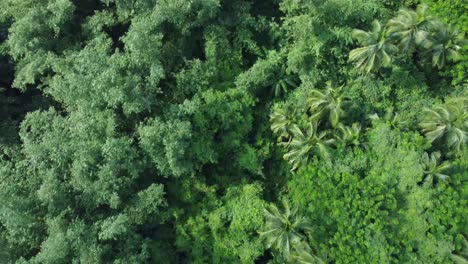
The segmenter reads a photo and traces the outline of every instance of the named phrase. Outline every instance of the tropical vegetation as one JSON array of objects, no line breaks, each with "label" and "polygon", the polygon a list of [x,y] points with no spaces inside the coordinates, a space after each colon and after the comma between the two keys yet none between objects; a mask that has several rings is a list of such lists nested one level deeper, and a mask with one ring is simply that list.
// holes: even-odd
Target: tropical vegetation
[{"label": "tropical vegetation", "polygon": [[303,263],[467,263],[468,259],[468,80],[468,17],[465,0],[229,0],[1,0],[0,9],[0,263],[249,263],[262,264]]}]

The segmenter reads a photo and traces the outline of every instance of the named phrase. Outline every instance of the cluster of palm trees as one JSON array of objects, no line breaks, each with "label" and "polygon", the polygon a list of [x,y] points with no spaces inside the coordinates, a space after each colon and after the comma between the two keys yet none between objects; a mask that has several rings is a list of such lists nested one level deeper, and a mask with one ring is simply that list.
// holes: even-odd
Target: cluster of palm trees
[{"label": "cluster of palm trees", "polygon": [[[307,162],[312,154],[326,159],[330,159],[329,148],[339,142],[347,146],[359,146],[363,144],[361,129],[361,125],[357,123],[347,126],[340,122],[349,105],[348,98],[343,90],[343,86],[337,87],[328,83],[327,88],[321,91],[313,89],[308,99],[310,123],[308,129],[301,129],[297,123],[298,116],[293,108],[287,106],[276,110],[270,117],[272,122],[271,128],[278,136],[282,143],[289,150],[283,157],[293,164],[293,170],[302,164]],[[432,153],[425,152],[421,158],[421,165],[423,169],[425,185],[431,186],[436,181],[445,181],[451,177],[446,173],[451,166],[449,162],[443,160],[453,152],[457,153],[466,146],[468,127],[468,96],[462,94],[430,109],[426,109],[419,125],[428,142],[432,143]],[[297,208],[291,209],[287,200],[282,200],[282,210],[272,203],[264,208],[264,213],[266,221],[264,228],[260,233],[260,237],[264,240],[266,247],[283,256],[288,263],[302,263],[306,264],[325,263],[321,258],[317,257],[310,245],[312,228],[310,223],[303,215],[299,213]],[[384,122],[395,128],[407,127],[409,125],[398,114],[389,110],[382,118],[376,114],[369,117],[373,120]],[[464,255],[452,254],[452,258],[459,263],[466,263]]]},{"label": "cluster of palm trees", "polygon": [[[307,109],[298,111],[289,104],[282,108],[278,108],[270,115],[271,129],[278,137],[278,142],[288,150],[283,156],[292,166],[293,171],[310,160],[313,155],[330,161],[330,148],[337,145],[348,146],[364,146],[362,138],[362,129],[360,123],[354,123],[350,126],[344,125],[341,120],[349,109],[352,102],[348,96],[344,85],[337,86],[328,81],[326,87],[319,89],[310,88],[307,98]],[[397,16],[389,20],[384,27],[379,21],[373,21],[371,32],[355,29],[352,35],[364,46],[350,51],[350,60],[355,62],[357,68],[367,73],[374,71],[382,67],[389,66],[398,51],[405,54],[413,54],[418,51],[421,58],[430,58],[434,67],[442,68],[450,61],[457,61],[460,57],[460,50],[465,41],[464,36],[451,27],[445,25],[430,14],[427,5],[419,5],[416,10],[404,9],[399,10]],[[419,125],[427,140],[435,146],[443,146],[440,150],[460,151],[466,145],[468,128],[467,113],[468,97],[464,95],[445,104],[436,106],[430,109],[425,109]],[[435,152],[422,157],[422,163],[425,168],[427,181],[431,181],[434,177],[440,180],[447,178],[442,176],[441,169],[446,170],[446,165],[437,163],[440,158],[445,156]],[[381,117],[376,114],[370,116],[370,119],[382,121],[390,124],[393,128],[408,129],[411,125],[394,111],[389,111]],[[283,81],[277,85],[276,90],[287,90],[287,82]],[[307,112],[306,122],[304,126],[304,116],[299,116],[298,112]]]},{"label": "cluster of palm trees", "polygon": [[[307,104],[306,109],[297,109],[287,104],[275,109],[270,118],[272,131],[278,136],[279,144],[287,148],[283,158],[292,164],[292,171],[305,164],[314,156],[327,160],[331,159],[330,149],[334,146],[364,146],[363,131],[360,123],[345,125],[343,120],[352,104],[344,85],[337,86],[328,81],[323,89],[310,88],[306,100]],[[356,67],[367,74],[383,67],[390,66],[397,53],[412,54],[418,53],[418,57],[423,58],[423,62],[430,62],[433,67],[442,68],[450,61],[457,61],[460,57],[460,50],[465,41],[464,37],[454,29],[445,25],[429,14],[427,6],[421,5],[415,10],[401,9],[396,16],[383,25],[378,21],[372,22],[372,31],[354,30],[353,35],[363,47],[350,51],[350,60],[356,63]],[[421,156],[421,162],[425,184],[430,186],[436,181],[444,181],[450,178],[448,171],[452,165],[445,159],[465,148],[468,135],[468,97],[467,92],[434,107],[425,109],[418,124],[427,141],[431,143],[432,148]],[[283,200],[281,210],[272,203],[264,208],[266,223],[264,228],[260,233],[260,237],[265,241],[266,247],[283,256],[290,263],[324,263],[324,261],[315,255],[310,247],[312,229],[308,220],[295,209],[291,209],[287,201]],[[375,114],[368,117],[376,122],[385,122],[395,129],[411,129],[416,125],[405,120],[396,112],[390,110],[382,116]],[[275,87],[276,92],[286,92],[288,86],[294,84],[284,81]],[[463,254],[453,254],[452,258],[457,261],[466,261]]]},{"label": "cluster of palm trees", "polygon": [[[431,15],[427,5],[419,5],[416,10],[404,9],[399,10],[397,16],[389,20],[384,26],[377,20],[372,23],[372,30],[367,32],[357,29],[353,31],[353,36],[362,46],[351,51],[348,58],[354,62],[357,68],[365,73],[369,73],[384,67],[390,66],[397,53],[404,54],[416,54],[423,60],[419,63],[429,63],[434,67],[441,69],[450,61],[455,62],[461,58],[460,50],[467,42],[463,35],[454,28],[443,23]],[[427,141],[431,143],[434,149],[432,153],[425,153],[421,158],[426,184],[431,184],[435,179],[439,181],[447,180],[449,176],[444,173],[451,167],[448,162],[442,160],[450,153],[456,153],[466,146],[468,131],[468,97],[464,95],[449,100],[444,104],[425,109],[419,126]],[[406,121],[401,119],[398,114],[390,111],[384,116],[373,115],[369,118],[376,120],[382,120],[390,124],[395,128],[403,128],[409,125]],[[441,150],[447,152],[441,154]]]},{"label": "cluster of palm trees", "polygon": [[276,254],[281,254],[288,263],[316,264],[325,262],[315,255],[310,247],[308,242],[312,228],[310,223],[303,215],[299,213],[297,207],[291,208],[288,201],[284,199],[282,202],[282,210],[272,203],[264,208],[264,213],[266,222],[264,228],[260,233],[260,237],[265,241],[266,248],[273,250]]},{"label": "cluster of palm trees", "polygon": [[331,82],[327,82],[326,88],[322,90],[314,89],[310,89],[310,93],[307,99],[308,123],[304,129],[298,125],[296,112],[292,108],[287,106],[283,108],[277,109],[270,115],[271,127],[272,131],[277,134],[281,145],[285,146],[288,151],[283,157],[293,165],[292,171],[307,162],[314,155],[330,160],[330,147],[338,144],[359,146],[361,143],[360,139],[361,135],[361,126],[356,123],[349,127],[340,122],[350,104],[350,100],[345,91],[344,86],[335,86]]},{"label": "cluster of palm trees", "polygon": [[351,51],[349,55],[350,61],[355,62],[357,68],[366,73],[378,70],[379,68],[390,66],[394,58],[398,52],[405,54],[412,54],[415,52],[419,52],[424,62],[431,61],[432,67],[442,68],[446,65],[448,61],[456,61],[460,59],[460,50],[467,43],[463,35],[453,28],[446,25],[431,15],[427,5],[419,5],[416,10],[404,9],[399,10],[398,15],[388,21],[388,23],[384,26],[377,20],[372,23],[372,30],[368,32],[363,30],[355,29],[352,35],[362,46]]},{"label": "cluster of palm trees", "polygon": [[[445,104],[437,105],[430,109],[425,109],[422,119],[419,125],[427,140],[434,146],[446,151],[446,156],[451,153],[457,153],[466,146],[468,135],[468,97],[461,96],[456,98],[452,98],[446,101]],[[432,184],[434,180],[443,181],[449,179],[449,175],[444,173],[451,167],[449,161],[442,161],[442,155],[440,151],[435,151],[431,154],[425,153],[422,157],[422,163],[424,171],[426,184]]]},{"label": "cluster of palm trees", "polygon": [[[326,160],[330,160],[330,151],[332,147],[340,144],[344,146],[364,146],[362,129],[360,123],[354,123],[350,126],[344,125],[341,121],[351,103],[342,86],[334,86],[329,82],[324,90],[311,89],[307,100],[308,122],[306,127],[301,127],[298,123],[299,118],[294,108],[290,106],[279,107],[270,115],[271,127],[272,131],[277,135],[281,145],[288,150],[282,157],[292,164],[292,171],[309,161],[312,156],[320,157]],[[419,124],[421,131],[429,142],[439,151],[452,152],[458,152],[466,146],[468,135],[468,97],[463,94],[455,98],[448,99],[446,103],[425,109]],[[441,169],[446,170],[448,165],[438,165],[437,161],[443,156],[435,152],[421,159],[427,173],[427,181],[432,181],[435,175],[440,181],[446,178],[440,173]],[[369,119],[383,121],[395,128],[407,128],[410,124],[402,119],[399,114],[389,110],[382,118],[376,114],[370,116]]]},{"label": "cluster of palm trees", "polygon": [[[350,60],[356,62],[357,68],[367,73],[391,64],[397,51],[407,54],[420,53],[422,58],[430,58],[434,67],[443,68],[449,60],[456,61],[460,56],[460,50],[465,41],[464,37],[451,27],[445,25],[430,14],[427,5],[419,5],[416,10],[404,9],[399,10],[397,16],[389,20],[384,27],[379,21],[374,21],[372,25],[372,31],[354,30],[353,36],[364,46],[351,51]],[[314,156],[329,160],[331,147],[338,144],[346,146],[363,146],[362,139],[361,126],[358,122],[346,127],[341,121],[352,101],[346,94],[345,86],[336,86],[327,81],[327,86],[323,89],[310,89],[307,99],[307,120],[306,125],[299,125],[297,120],[304,117],[299,118],[296,110],[290,106],[278,109],[271,114],[270,118],[272,131],[278,135],[278,139],[287,150],[283,157],[291,163],[293,171]],[[466,144],[468,127],[467,114],[467,96],[463,95],[457,99],[424,111],[420,126],[428,141],[432,144],[444,145],[455,151],[459,151]],[[384,116],[372,115],[370,119],[383,121],[395,128],[406,129],[411,125],[392,111],[388,111]],[[435,158],[438,154],[433,153]]]}]

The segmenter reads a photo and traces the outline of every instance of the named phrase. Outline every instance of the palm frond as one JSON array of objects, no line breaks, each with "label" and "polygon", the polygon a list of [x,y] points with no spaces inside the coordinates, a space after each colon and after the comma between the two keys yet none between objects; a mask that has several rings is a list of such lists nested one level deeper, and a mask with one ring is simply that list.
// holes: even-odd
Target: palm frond
[{"label": "palm frond", "polygon": [[273,204],[268,205],[264,208],[265,224],[263,230],[259,232],[261,238],[264,242],[266,247],[274,250],[282,254],[287,259],[289,259],[293,244],[299,243],[305,239],[305,233],[313,229],[304,216],[299,213],[297,207],[291,208],[287,199],[283,199],[282,202],[282,209]]}]

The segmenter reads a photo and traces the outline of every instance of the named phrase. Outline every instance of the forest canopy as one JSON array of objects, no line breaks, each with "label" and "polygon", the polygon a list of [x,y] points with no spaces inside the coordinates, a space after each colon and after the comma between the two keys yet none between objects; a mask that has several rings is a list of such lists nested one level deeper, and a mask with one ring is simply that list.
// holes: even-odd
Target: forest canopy
[{"label": "forest canopy", "polygon": [[464,0],[61,0],[1,0],[0,9],[0,263],[321,263],[468,263],[468,78],[468,6]]}]

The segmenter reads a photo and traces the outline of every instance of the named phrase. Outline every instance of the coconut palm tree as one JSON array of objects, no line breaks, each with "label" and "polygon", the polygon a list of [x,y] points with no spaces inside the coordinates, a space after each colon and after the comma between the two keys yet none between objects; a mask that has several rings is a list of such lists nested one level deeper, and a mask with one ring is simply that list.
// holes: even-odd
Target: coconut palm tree
[{"label": "coconut palm tree", "polygon": [[420,121],[420,126],[427,139],[431,142],[437,141],[442,141],[450,148],[452,148],[458,151],[466,144],[467,139],[468,123],[467,98],[462,97],[447,101],[447,104],[436,106],[431,109],[424,109],[425,113],[421,122]]},{"label": "coconut palm tree", "polygon": [[312,120],[319,120],[323,115],[328,114],[328,118],[331,125],[335,128],[338,124],[340,119],[344,114],[343,107],[347,105],[350,101],[349,97],[345,93],[344,86],[334,87],[329,80],[327,84],[325,91],[323,91],[316,89],[312,89],[309,96],[308,101],[309,109],[312,113]]},{"label": "coconut palm tree", "polygon": [[463,238],[463,246],[462,251],[455,254],[456,253],[452,253],[451,255],[451,259],[457,264],[468,264],[468,242],[464,236]]},{"label": "coconut palm tree", "polygon": [[313,252],[309,245],[304,241],[302,242],[294,245],[294,252],[291,256],[291,258],[293,263],[304,264],[325,264],[325,261],[313,254]]},{"label": "coconut palm tree", "polygon": [[432,17],[429,13],[429,7],[423,4],[418,6],[416,10],[405,9],[400,9],[397,16],[389,21],[387,24],[387,31],[391,40],[396,42],[399,49],[404,52],[412,53],[418,45],[426,41],[429,35],[431,24],[434,21]]},{"label": "coconut palm tree", "polygon": [[349,60],[356,63],[356,67],[360,70],[366,73],[369,73],[382,67],[390,66],[392,61],[392,54],[397,51],[396,47],[392,44],[386,36],[386,34],[380,22],[376,20],[372,23],[372,30],[368,32],[362,30],[356,29],[352,32],[352,37],[356,39],[363,47],[357,48],[352,50],[349,55]]},{"label": "coconut palm tree", "polygon": [[289,151],[285,154],[284,154],[283,158],[289,161],[293,166],[292,171],[296,169],[300,165],[307,162],[312,154],[320,156],[326,159],[330,159],[329,147],[336,141],[333,139],[327,139],[328,132],[317,133],[317,123],[311,123],[308,130],[304,133],[297,125],[293,126],[292,132],[293,134],[293,138],[288,147]]},{"label": "coconut palm tree", "polygon": [[398,112],[394,112],[392,108],[388,108],[385,113],[382,117],[375,113],[371,115],[369,115],[369,119],[370,119],[374,121],[382,121],[390,125],[390,126],[394,128],[398,128],[402,129],[403,128],[407,128],[409,124],[409,122],[405,120],[400,116]]},{"label": "coconut palm tree", "polygon": [[440,69],[444,67],[447,61],[457,61],[461,59],[460,51],[467,42],[463,35],[455,29],[449,26],[445,25],[440,22],[436,22],[438,23],[434,23],[433,32],[430,37],[421,42],[421,46],[423,46],[426,50],[423,54],[430,58],[432,62],[433,67],[436,67]]},{"label": "coconut palm tree", "polygon": [[451,259],[455,262],[453,263],[460,264],[468,264],[468,259],[461,255],[455,254],[451,254]]},{"label": "coconut palm tree", "polygon": [[283,138],[288,138],[288,141],[290,141],[292,132],[291,131],[296,121],[296,114],[294,109],[290,107],[286,106],[282,108],[277,107],[275,111],[270,115],[271,129],[274,133],[278,135],[280,140]]},{"label": "coconut palm tree", "polygon": [[282,202],[283,207],[281,211],[276,205],[272,204],[269,205],[264,208],[264,215],[266,220],[264,229],[260,232],[260,237],[265,241],[266,248],[270,248],[282,254],[287,259],[289,259],[292,245],[306,239],[305,233],[311,231],[312,228],[309,222],[304,216],[299,213],[297,208],[291,209],[288,201],[284,199]]},{"label": "coconut palm tree", "polygon": [[346,146],[353,145],[353,146],[357,146],[361,145],[361,139],[360,141],[361,133],[361,125],[358,123],[353,123],[351,127],[343,125],[341,122],[338,126],[339,134],[337,134],[337,138],[339,142],[340,142]]},{"label": "coconut palm tree", "polygon": [[439,160],[441,156],[440,152],[435,152],[430,155],[426,152],[422,156],[421,160],[423,167],[425,178],[426,183],[431,184],[433,183],[434,178],[444,181],[446,180],[450,177],[443,172],[450,168],[450,164],[448,162],[444,162],[440,164],[439,165]]}]

